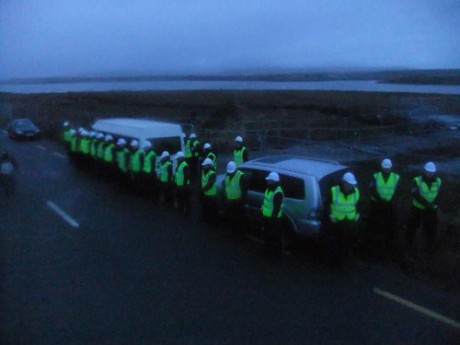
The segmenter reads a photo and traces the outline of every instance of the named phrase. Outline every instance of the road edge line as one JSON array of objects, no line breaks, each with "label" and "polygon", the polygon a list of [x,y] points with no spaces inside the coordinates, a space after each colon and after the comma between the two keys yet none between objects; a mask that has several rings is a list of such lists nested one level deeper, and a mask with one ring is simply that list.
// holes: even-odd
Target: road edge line
[{"label": "road edge line", "polygon": [[78,222],[77,222],[71,217],[61,209],[53,202],[49,200],[48,200],[46,204],[51,209],[57,214],[72,227],[77,228],[80,226]]},{"label": "road edge line", "polygon": [[64,159],[68,157],[67,156],[61,153],[54,151],[52,154],[57,157]]},{"label": "road edge line", "polygon": [[454,320],[421,306],[388,292],[375,287],[374,286],[373,292],[381,296],[391,300],[409,308],[421,313],[434,319],[449,325],[455,328],[460,329],[460,323]]}]

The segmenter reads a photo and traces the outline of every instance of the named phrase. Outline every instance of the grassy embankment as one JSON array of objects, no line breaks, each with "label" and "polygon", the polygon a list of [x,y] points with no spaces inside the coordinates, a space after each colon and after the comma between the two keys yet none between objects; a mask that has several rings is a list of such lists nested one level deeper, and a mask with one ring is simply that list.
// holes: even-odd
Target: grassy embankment
[{"label": "grassy embankment", "polygon": [[[150,118],[193,125],[201,138],[212,142],[218,151],[227,151],[235,135],[244,135],[247,144],[254,150],[259,147],[261,138],[267,143],[295,143],[326,142],[367,137],[379,141],[381,146],[385,146],[385,136],[393,134],[405,134],[422,135],[427,130],[426,125],[412,125],[404,115],[412,112],[421,116],[435,114],[460,114],[460,96],[454,95],[347,92],[305,91],[185,91],[181,92],[124,92],[45,94],[27,95],[1,94],[0,102],[11,104],[12,117],[30,117],[42,127],[47,136],[55,136],[64,120],[70,120],[74,126],[89,126],[95,119],[117,115]],[[459,253],[460,223],[458,208],[459,175],[446,175],[441,172],[444,183],[444,191],[441,202],[442,207],[440,229],[440,254],[435,268],[430,268],[430,273],[443,276],[458,277],[455,267],[460,263]],[[455,139],[448,142],[437,142],[428,148],[419,147],[419,151],[393,157],[396,165],[403,176],[402,193],[399,203],[401,214],[398,227],[400,235],[404,227],[404,216],[408,211],[410,178],[416,172],[408,170],[407,166],[420,164],[428,160],[447,160],[458,157],[460,150],[459,140]],[[352,165],[359,178],[364,193],[363,203],[367,203],[365,187],[380,157]],[[429,130],[434,128],[431,123]]]}]

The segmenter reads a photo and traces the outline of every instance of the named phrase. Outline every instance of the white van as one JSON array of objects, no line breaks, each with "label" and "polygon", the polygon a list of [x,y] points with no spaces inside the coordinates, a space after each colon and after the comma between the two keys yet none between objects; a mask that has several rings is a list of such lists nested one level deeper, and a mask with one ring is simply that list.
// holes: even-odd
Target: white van
[{"label": "white van", "polygon": [[98,120],[92,125],[92,129],[99,132],[112,135],[115,141],[120,137],[127,139],[128,146],[132,139],[138,139],[141,148],[145,142],[150,142],[157,155],[157,169],[159,165],[159,157],[163,151],[168,151],[173,159],[175,154],[179,151],[184,151],[184,141],[182,128],[179,124],[175,124],[145,119],[121,118],[111,118]]}]

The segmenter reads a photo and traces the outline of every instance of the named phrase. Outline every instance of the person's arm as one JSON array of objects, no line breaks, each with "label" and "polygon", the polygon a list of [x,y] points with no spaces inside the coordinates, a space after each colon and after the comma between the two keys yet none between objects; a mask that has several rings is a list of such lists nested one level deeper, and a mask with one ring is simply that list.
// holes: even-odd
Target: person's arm
[{"label": "person's arm", "polygon": [[187,186],[189,184],[190,180],[190,169],[188,165],[186,165],[183,170],[184,176],[184,186]]},{"label": "person's arm", "polygon": [[243,174],[240,178],[239,185],[240,183],[241,195],[241,200],[244,204],[246,202],[248,187],[247,178],[245,174]]},{"label": "person's arm", "polygon": [[369,190],[371,197],[378,201],[382,201],[382,199],[378,192],[377,191],[377,184],[373,175],[372,178],[372,179],[369,185]]},{"label": "person's arm", "polygon": [[207,182],[205,186],[202,187],[202,192],[204,193],[213,187],[215,183],[216,179],[216,174],[214,171],[209,177]]},{"label": "person's arm", "polygon": [[277,215],[281,208],[282,203],[283,199],[283,194],[280,192],[276,193],[275,193],[273,201],[274,208],[273,209],[272,218],[277,218]]},{"label": "person's arm", "polygon": [[247,148],[243,150],[243,162],[249,161],[248,160],[248,152]]},{"label": "person's arm", "polygon": [[[440,195],[441,190],[441,186],[439,186],[438,193],[431,203],[430,202],[431,208],[432,209],[436,209],[438,204],[438,200]],[[437,179],[436,177],[435,180],[434,179],[433,183],[436,183]]]},{"label": "person's arm", "polygon": [[167,168],[168,178],[168,183],[172,183],[174,182],[173,167],[171,163],[170,166],[169,164]]},{"label": "person's arm", "polygon": [[426,207],[430,209],[432,208],[432,204],[430,203],[420,195],[419,190],[419,188],[415,181],[413,181],[411,189],[411,194],[413,198]]}]

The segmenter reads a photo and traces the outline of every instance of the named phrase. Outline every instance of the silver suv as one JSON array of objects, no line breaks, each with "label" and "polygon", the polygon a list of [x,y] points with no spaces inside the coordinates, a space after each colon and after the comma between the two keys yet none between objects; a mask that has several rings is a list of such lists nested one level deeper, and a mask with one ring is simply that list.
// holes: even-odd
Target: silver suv
[{"label": "silver suv", "polygon": [[[330,191],[331,185],[338,183],[343,174],[349,169],[345,166],[341,165],[338,162],[290,155],[276,155],[257,159],[246,162],[239,167],[246,174],[248,185],[248,192],[246,206],[248,219],[260,219],[260,208],[262,204],[266,187],[266,177],[272,170],[280,175],[280,182],[285,194],[283,209],[286,216],[287,225],[293,233],[301,237],[314,237],[320,233],[323,200]],[[219,184],[223,177],[221,175],[218,180]]]}]

